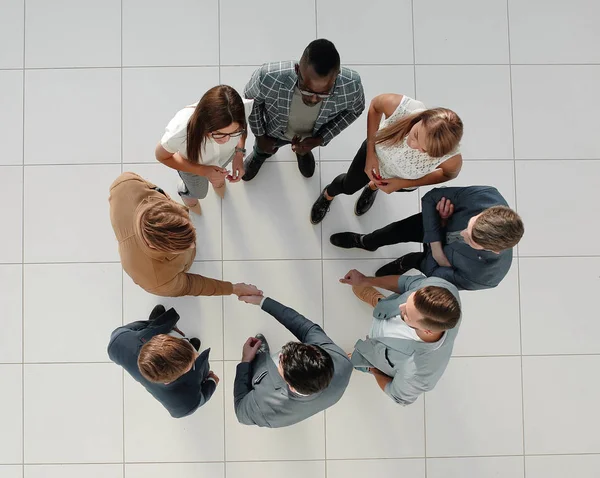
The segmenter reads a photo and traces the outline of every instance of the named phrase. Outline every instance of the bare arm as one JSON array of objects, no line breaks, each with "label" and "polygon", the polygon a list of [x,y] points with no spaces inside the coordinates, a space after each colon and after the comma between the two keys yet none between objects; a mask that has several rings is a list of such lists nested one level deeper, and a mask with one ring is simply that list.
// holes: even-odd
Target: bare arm
[{"label": "bare arm", "polygon": [[396,293],[400,293],[398,286],[398,282],[400,277],[399,275],[390,275],[392,276],[374,277],[367,277],[364,285],[385,289]]},{"label": "bare arm", "polygon": [[385,392],[385,389],[388,384],[392,382],[392,378],[382,372],[376,368],[370,368],[370,370],[377,382],[377,383],[381,389],[381,390]]},{"label": "bare arm", "polygon": [[199,164],[195,164],[182,157],[179,153],[170,153],[159,143],[155,150],[156,159],[167,166],[178,171],[186,172],[202,176],[207,176],[207,170],[206,166]]},{"label": "bare arm", "polygon": [[375,151],[375,137],[380,125],[381,119],[384,114],[388,117],[392,115],[398,107],[404,95],[394,94],[382,94],[373,98],[368,109],[367,124],[367,148],[374,153]]}]

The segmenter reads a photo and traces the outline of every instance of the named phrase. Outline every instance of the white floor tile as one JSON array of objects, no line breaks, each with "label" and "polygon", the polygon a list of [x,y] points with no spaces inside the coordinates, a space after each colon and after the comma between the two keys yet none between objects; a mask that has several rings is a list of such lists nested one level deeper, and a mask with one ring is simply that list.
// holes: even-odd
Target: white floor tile
[{"label": "white floor tile", "polygon": [[578,478],[595,478],[600,468],[600,455],[583,455],[573,456],[564,455],[560,456],[533,456],[525,457],[526,474],[528,478],[561,478],[565,476],[575,476]]},{"label": "white floor tile", "polygon": [[189,478],[224,478],[224,463],[180,463],[176,464],[172,463],[164,464],[152,463],[154,464],[129,464],[125,465],[125,478],[162,478],[166,477]]},{"label": "white floor tile", "polygon": [[25,142],[24,160],[25,164],[121,163],[121,132],[120,69],[79,69],[77,70],[27,70],[25,77],[26,96],[25,101]]},{"label": "white floor tile", "polygon": [[0,204],[11,206],[2,208],[3,222],[11,226],[4,228],[0,237],[0,263],[19,263],[22,261],[23,239],[23,171],[22,167],[16,166],[2,166],[0,169],[0,177],[2,186],[0,189]]},{"label": "white floor tile", "polygon": [[[515,157],[519,159],[557,159],[564,160],[600,158],[600,145],[596,138],[596,128],[597,118],[595,113],[600,107],[600,92],[597,87],[600,80],[600,65],[562,66],[544,65],[540,66],[512,66],[512,87],[514,111]],[[576,92],[577,106],[558,97],[563,92]],[[538,163],[541,171],[545,168],[547,161]],[[573,175],[572,166],[568,166],[569,177]],[[558,135],[555,141],[552,134]]]},{"label": "white floor tile", "polygon": [[[360,0],[345,1],[342,8],[337,0],[320,0],[316,2],[317,12],[317,30],[319,38],[326,38],[334,43],[340,55],[342,64],[413,64],[413,41],[411,0],[375,0],[369,3],[368,9]],[[360,11],[360,15],[355,14]]]},{"label": "white floor tile", "polygon": [[[598,290],[598,271],[600,267],[600,258],[520,258],[520,277],[523,345],[523,353],[529,355],[558,354],[599,354],[600,348],[597,338],[600,333],[600,325],[595,313]],[[576,281],[556,281],[557,277],[577,277]]]},{"label": "white floor tile", "polygon": [[85,465],[29,465],[25,466],[24,478],[79,478],[84,476],[87,478],[123,478],[123,466],[120,464],[108,464],[104,465],[96,464],[87,464]]},{"label": "white floor tile", "polygon": [[327,463],[328,476],[333,477],[358,478],[362,478],[366,476],[389,477],[393,477],[400,476],[406,478],[425,478],[425,461],[421,459],[403,459],[399,460],[391,459],[383,460],[332,460]]},{"label": "white floor tile", "polygon": [[[228,281],[253,283],[264,292],[265,297],[269,297],[289,307],[293,308],[313,322],[323,325],[321,262],[316,260],[305,261],[225,262],[223,272]],[[273,317],[256,306],[240,302],[236,296],[224,297],[224,312],[225,360],[239,360],[242,347],[246,340],[260,332],[266,337],[273,353],[289,341],[298,341],[295,337]]]},{"label": "white floor tile", "polygon": [[257,0],[251,3],[237,0],[220,0],[220,64],[225,65],[257,65],[273,61],[299,60],[306,46],[315,39],[315,4],[313,0],[299,0],[293,4],[293,8],[283,8],[278,0]]},{"label": "white floor tile", "polygon": [[[597,406],[600,396],[600,386],[595,378],[600,365],[600,356],[580,355],[582,356],[530,357],[523,357],[524,416],[525,420],[525,454],[600,453],[600,436],[597,432],[597,425],[600,421],[600,412]],[[557,403],[561,405],[557,411]]]},{"label": "white floor tile", "polygon": [[25,433],[25,464],[42,463],[46,464],[59,463],[112,463],[121,461],[123,456],[123,419],[122,374],[118,367],[111,364],[57,364],[53,365],[25,365],[25,395],[24,399]]},{"label": "white floor tile", "polygon": [[167,125],[178,111],[189,105],[197,103],[206,91],[219,83],[218,68],[213,67],[188,68],[129,68],[123,70],[123,163],[137,163],[141,162],[156,163],[154,150],[164,134]]},{"label": "white floor tile", "polygon": [[[323,257],[327,259],[340,259],[397,258],[409,252],[419,250],[420,245],[416,243],[408,243],[384,246],[373,252],[360,249],[347,249],[339,248],[331,244],[330,238],[333,234],[348,231],[358,233],[367,234],[410,216],[419,213],[419,200],[417,192],[399,192],[388,195],[384,193],[379,194],[371,210],[363,216],[357,217],[354,213],[355,204],[362,190],[351,196],[340,194],[331,204],[330,211],[322,222],[323,234],[322,240],[323,248]],[[338,174],[346,173],[351,163],[347,162],[324,162],[321,167],[322,184],[324,189]],[[310,208],[318,196],[318,192],[312,200]]]},{"label": "white floor tile", "polygon": [[0,165],[13,165],[22,164],[23,160],[23,71],[0,71],[0,104],[2,104],[0,111],[0,143],[3,147],[2,155],[0,157]]},{"label": "white floor tile", "polygon": [[600,53],[594,46],[600,43],[600,34],[594,24],[593,19],[597,19],[600,14],[600,5],[596,2],[577,0],[566,3],[559,0],[509,0],[511,47],[511,58],[513,63],[533,63],[537,64],[568,63],[597,63],[600,59]]},{"label": "white floor tile", "polygon": [[109,362],[106,350],[111,332],[122,324],[122,298],[121,265],[117,263],[109,264],[41,264],[24,266],[25,289],[24,312],[25,362]]},{"label": "white floor tile", "polygon": [[[201,201],[202,209],[201,216],[190,211],[190,216],[196,229],[196,240],[197,248],[195,260],[202,261],[221,260],[222,256],[221,237],[221,198],[210,188],[207,197]],[[177,187],[180,179],[176,171],[155,161],[155,164],[129,164],[123,166],[123,171],[131,171],[162,188],[175,202],[183,203],[177,191]],[[231,189],[241,186],[238,184],[228,185],[225,201],[230,200]]]},{"label": "white floor tile", "polygon": [[25,66],[29,68],[52,67],[79,67],[120,66],[121,48],[120,34],[121,24],[121,2],[117,0],[61,0],[51,3],[44,0],[27,0],[25,4],[26,50]]},{"label": "white floor tile", "polygon": [[312,179],[305,179],[300,173],[295,163],[275,163],[266,161],[257,176],[250,182],[233,184],[228,187],[227,195],[223,204],[223,259],[228,260],[288,259],[321,259],[321,235],[320,226],[312,226],[309,217],[311,208],[320,191],[318,166]]},{"label": "white floor tile", "polygon": [[[600,186],[600,161],[571,161],[519,161],[516,165],[516,176],[518,211],[522,217],[525,225],[525,234],[519,245],[519,254],[526,256],[584,256],[600,254],[600,242],[588,239],[600,236],[600,226],[598,222],[589,218],[597,217],[598,209],[596,199],[596,192]],[[566,174],[577,177],[576,187],[561,187]],[[539,184],[552,189],[552,194],[540,194]]]},{"label": "white floor tile", "polygon": [[177,0],[166,3],[159,0],[124,0],[122,4],[123,24],[123,66],[152,66],[214,65],[219,63],[218,24],[215,20],[218,14],[218,0],[199,2],[191,0]]},{"label": "white floor tile", "polygon": [[468,458],[453,458],[431,459],[427,459],[427,478],[458,478],[475,477],[514,478],[524,478],[524,472],[523,457],[513,456],[515,457],[490,457]]},{"label": "white floor tile", "polygon": [[0,380],[5,384],[11,386],[4,386],[2,402],[3,406],[0,410],[0,421],[3,425],[0,428],[0,464],[13,464],[22,463],[23,455],[23,428],[22,424],[23,416],[22,371],[22,366],[14,364],[9,365],[5,364],[0,364]]},{"label": "white floor tile", "polygon": [[327,454],[328,459],[398,458],[421,457],[425,455],[424,420],[423,401],[421,397],[414,403],[406,407],[397,404],[386,394],[379,387],[371,374],[354,371],[349,385],[342,399],[326,412]]},{"label": "white floor tile", "polygon": [[2,284],[2,295],[0,295],[0,308],[3,312],[2,314],[3,332],[0,336],[0,363],[22,363],[22,266],[17,264],[13,265],[0,265],[0,284]]},{"label": "white floor tile", "polygon": [[[172,298],[156,296],[145,291],[133,282],[127,274],[123,273],[123,299],[124,309],[123,320],[125,324],[139,320],[146,320],[155,305],[162,304],[168,309],[174,307],[180,317],[177,327],[189,337],[198,337],[202,342],[202,349],[211,348],[210,360],[223,360],[223,306],[221,297],[191,296]],[[197,262],[192,265],[190,272],[221,280],[221,262]]]},{"label": "white floor tile", "polygon": [[496,0],[481,2],[474,0],[462,0],[449,3],[442,0],[427,0],[414,3],[415,46],[416,64],[507,64],[509,56],[508,49],[508,29],[506,0]]},{"label": "white floor tile", "polygon": [[144,387],[136,382],[126,373],[125,379],[125,462],[187,462],[224,461],[223,416],[223,371],[222,362],[211,361],[211,369],[222,380],[210,400],[190,416],[178,419],[172,418],[164,407],[146,391]]},{"label": "white floor tile", "polygon": [[424,102],[427,107],[446,107],[456,112],[461,118],[464,124],[464,134],[461,144],[461,151],[464,159],[513,159],[513,150],[509,66],[416,66],[417,98]]},{"label": "white floor tile", "polygon": [[303,478],[307,477],[316,478],[325,478],[325,461],[306,461],[298,462],[240,462],[227,464],[227,478],[278,478],[284,476],[288,478]]},{"label": "white floor tile", "polygon": [[3,0],[2,5],[2,15],[0,18],[0,44],[4,45],[0,51],[0,68],[23,68],[24,42],[24,0]]},{"label": "white floor tile", "polygon": [[235,377],[237,362],[229,361],[225,363],[224,381],[225,385],[225,423],[226,455],[228,461],[240,461],[323,460],[325,456],[324,413],[320,413],[292,426],[274,429],[262,428],[240,424],[235,415],[233,400],[233,385]]},{"label": "white floor tile", "polygon": [[0,465],[0,475],[4,478],[23,478],[23,465]]},{"label": "white floor tile", "polygon": [[[521,353],[520,336],[519,305],[519,286],[518,263],[515,259],[509,272],[500,285],[492,289],[476,291],[460,291],[462,306],[462,321],[453,352],[454,356],[518,355]],[[491,308],[490,304],[495,304]]]},{"label": "white floor tile", "polygon": [[26,262],[109,262],[119,260],[118,245],[110,223],[108,198],[110,185],[120,174],[120,165],[82,165],[80,166],[34,166],[25,168],[24,242]]},{"label": "white floor tile", "polygon": [[455,358],[451,360],[444,375],[434,390],[426,394],[427,455],[436,457],[457,456],[510,455],[523,453],[523,426],[521,396],[521,370],[519,357],[488,357],[486,358]]},{"label": "white floor tile", "polygon": [[403,94],[415,98],[414,69],[413,65],[363,65],[357,66],[351,65],[350,68],[358,72],[361,78],[365,96],[365,109],[360,117],[337,136],[325,147],[320,148],[321,160],[340,160],[345,161],[352,160],[367,136],[367,114],[371,100],[376,96],[385,93]]}]

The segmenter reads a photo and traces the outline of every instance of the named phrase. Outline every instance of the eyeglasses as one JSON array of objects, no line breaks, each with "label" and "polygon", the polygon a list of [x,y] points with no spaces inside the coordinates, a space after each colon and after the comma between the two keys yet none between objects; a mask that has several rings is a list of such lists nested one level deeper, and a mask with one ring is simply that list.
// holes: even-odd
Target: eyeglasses
[{"label": "eyeglasses", "polygon": [[300,85],[301,81],[303,82],[302,78],[300,74],[299,69],[297,73],[298,78],[297,85],[300,92],[303,96],[313,97],[314,96],[318,97],[320,99],[327,99],[332,96],[333,89],[335,88],[335,83],[334,86],[329,93],[317,93],[309,90],[303,89]]},{"label": "eyeglasses", "polygon": [[232,133],[212,132],[210,133],[211,135],[214,139],[218,139],[231,138],[238,137],[244,134],[247,131],[244,129],[242,129]]}]

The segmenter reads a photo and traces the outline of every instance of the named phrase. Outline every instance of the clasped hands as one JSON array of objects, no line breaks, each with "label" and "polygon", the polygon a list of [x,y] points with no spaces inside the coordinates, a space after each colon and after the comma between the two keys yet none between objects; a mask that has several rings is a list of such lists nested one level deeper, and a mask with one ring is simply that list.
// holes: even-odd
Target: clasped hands
[{"label": "clasped hands", "polygon": [[411,187],[411,183],[406,180],[401,178],[390,178],[382,179],[379,167],[379,161],[374,151],[368,150],[366,159],[365,170],[364,170],[371,182],[373,182],[376,187],[387,194],[391,194],[391,193],[407,187]]}]

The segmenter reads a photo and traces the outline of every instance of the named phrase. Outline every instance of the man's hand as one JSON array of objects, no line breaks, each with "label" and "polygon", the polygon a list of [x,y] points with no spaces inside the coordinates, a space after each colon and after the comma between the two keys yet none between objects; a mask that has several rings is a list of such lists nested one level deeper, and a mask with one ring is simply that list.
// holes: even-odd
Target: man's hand
[{"label": "man's hand", "polygon": [[308,137],[301,141],[299,136],[295,136],[292,141],[291,147],[293,152],[300,154],[305,154],[309,152],[313,149],[322,145],[323,141],[321,137]]},{"label": "man's hand", "polygon": [[233,293],[239,297],[244,296],[262,296],[264,293],[255,286],[251,284],[241,283],[233,284]]},{"label": "man's hand", "polygon": [[235,153],[232,163],[232,173],[227,176],[227,180],[232,183],[239,182],[245,173],[243,163],[244,157],[244,153],[239,151]]},{"label": "man's hand", "polygon": [[340,283],[348,284],[354,286],[363,286],[368,285],[368,278],[363,274],[357,270],[353,269],[348,272],[343,278],[339,279]]},{"label": "man's hand", "polygon": [[211,378],[215,380],[217,386],[219,384],[220,380],[218,376],[212,371],[209,371],[207,378]]},{"label": "man's hand", "polygon": [[275,152],[276,139],[266,135],[256,137],[256,142],[258,149],[266,153],[270,154],[274,154]]},{"label": "man's hand", "polygon": [[253,337],[249,337],[243,346],[241,362],[252,362],[254,359],[262,343],[260,340]]},{"label": "man's hand", "polygon": [[452,267],[452,265],[447,258],[443,250],[442,243],[438,241],[430,243],[430,246],[433,258],[437,262],[440,267]]},{"label": "man's hand", "polygon": [[436,209],[440,215],[442,227],[445,227],[449,218],[451,217],[454,212],[454,206],[449,199],[442,197],[436,206]]},{"label": "man's hand", "polygon": [[245,296],[239,296],[238,300],[249,304],[256,305],[260,305],[264,297],[261,295],[262,296],[254,295],[249,295]]}]

